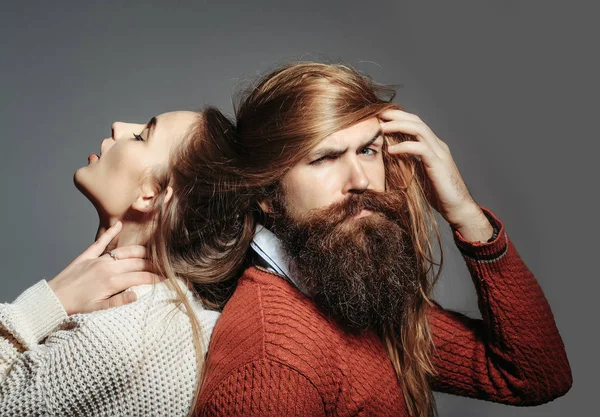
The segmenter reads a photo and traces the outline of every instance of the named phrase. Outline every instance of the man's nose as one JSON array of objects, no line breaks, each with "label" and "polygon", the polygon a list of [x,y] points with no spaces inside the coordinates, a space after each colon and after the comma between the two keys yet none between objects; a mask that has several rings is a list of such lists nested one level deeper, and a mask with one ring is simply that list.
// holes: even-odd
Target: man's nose
[{"label": "man's nose", "polygon": [[348,170],[347,175],[347,179],[346,184],[344,188],[344,193],[355,193],[359,194],[364,192],[369,187],[370,183],[369,179],[366,172],[364,168],[360,162],[357,158],[351,158],[347,163],[346,169]]}]

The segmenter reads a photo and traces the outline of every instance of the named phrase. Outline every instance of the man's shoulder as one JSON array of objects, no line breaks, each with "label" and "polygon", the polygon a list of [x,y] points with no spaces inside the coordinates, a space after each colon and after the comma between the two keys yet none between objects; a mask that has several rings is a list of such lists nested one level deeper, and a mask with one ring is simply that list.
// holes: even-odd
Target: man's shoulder
[{"label": "man's shoulder", "polygon": [[337,328],[319,309],[310,298],[305,295],[283,278],[273,273],[252,266],[244,272],[233,295],[225,307],[215,329],[213,337],[216,341],[221,338],[244,340],[250,335],[260,333],[261,343],[268,343],[273,336],[277,338],[288,336],[305,338],[307,327],[313,331],[319,328],[326,332],[338,332]]},{"label": "man's shoulder", "polygon": [[277,363],[304,373],[306,367],[313,368],[324,361],[329,362],[325,356],[331,356],[330,360],[335,359],[335,352],[336,339],[342,339],[339,329],[324,316],[311,300],[282,278],[274,274],[255,268],[249,268],[241,278],[234,294],[225,307],[215,327],[210,344],[206,371],[209,380],[213,378],[221,379],[251,363]]}]

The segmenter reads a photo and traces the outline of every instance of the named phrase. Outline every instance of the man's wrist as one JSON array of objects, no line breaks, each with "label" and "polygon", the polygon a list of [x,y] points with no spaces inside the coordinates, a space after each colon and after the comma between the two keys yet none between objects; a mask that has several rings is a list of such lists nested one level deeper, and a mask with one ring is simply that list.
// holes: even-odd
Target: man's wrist
[{"label": "man's wrist", "polygon": [[[486,240],[474,241],[467,240],[460,232],[453,228],[453,236],[456,244],[462,255],[474,260],[481,261],[489,261],[498,259],[506,253],[508,242],[502,221],[492,212],[487,207],[479,206],[494,230],[491,236],[486,236]],[[495,238],[493,235],[495,232]]]},{"label": "man's wrist", "polygon": [[462,219],[458,222],[451,224],[452,229],[458,232],[466,241],[473,242],[488,242],[498,235],[498,229],[494,227],[479,206],[469,212],[466,212]]}]

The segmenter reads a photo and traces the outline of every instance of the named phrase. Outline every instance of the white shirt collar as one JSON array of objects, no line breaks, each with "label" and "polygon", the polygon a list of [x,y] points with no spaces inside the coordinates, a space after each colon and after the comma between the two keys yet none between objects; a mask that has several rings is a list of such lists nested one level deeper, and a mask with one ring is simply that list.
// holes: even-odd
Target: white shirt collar
[{"label": "white shirt collar", "polygon": [[251,247],[257,254],[268,266],[272,271],[282,276],[290,282],[304,294],[308,295],[304,288],[293,278],[292,269],[293,271],[293,262],[284,249],[281,242],[273,232],[261,224],[257,224],[254,237],[251,243]]}]

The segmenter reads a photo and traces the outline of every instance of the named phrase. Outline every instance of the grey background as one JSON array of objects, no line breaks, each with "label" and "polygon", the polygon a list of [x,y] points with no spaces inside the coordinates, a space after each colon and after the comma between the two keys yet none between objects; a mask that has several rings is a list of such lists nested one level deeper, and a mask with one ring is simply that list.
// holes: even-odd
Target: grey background
[{"label": "grey background", "polygon": [[[591,264],[598,250],[596,203],[598,150],[596,125],[599,93],[598,31],[597,16],[590,3],[531,1],[420,2],[392,0],[369,3],[356,1],[197,1],[183,2],[2,2],[0,13],[1,89],[0,216],[3,238],[0,242],[0,302],[11,301],[23,290],[41,278],[50,279],[93,241],[97,218],[91,205],[72,187],[72,174],[109,134],[112,120],[145,122],[155,114],[174,109],[194,109],[210,102],[231,113],[230,95],[239,83],[291,58],[327,58],[344,60],[385,83],[403,84],[397,99],[410,111],[419,114],[448,145],[475,199],[499,215],[523,258],[539,280],[551,304],[572,365],[575,387],[564,397],[544,406],[524,409],[438,394],[439,416],[586,416],[595,408],[597,316],[592,309],[598,289],[598,272]],[[436,291],[443,305],[477,315],[476,299],[468,273],[444,226],[447,258],[445,273]]]}]

